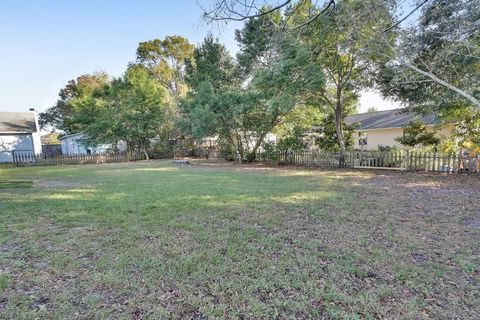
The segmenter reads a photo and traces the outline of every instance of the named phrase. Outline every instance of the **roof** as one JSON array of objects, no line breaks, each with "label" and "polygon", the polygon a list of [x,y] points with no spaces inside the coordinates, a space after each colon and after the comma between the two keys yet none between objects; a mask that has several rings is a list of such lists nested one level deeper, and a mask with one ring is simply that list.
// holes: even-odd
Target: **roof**
[{"label": "roof", "polygon": [[0,133],[30,133],[37,132],[38,130],[34,112],[0,112]]},{"label": "roof", "polygon": [[59,139],[60,141],[65,139],[74,137],[78,136],[82,136],[85,134],[81,133],[73,133],[75,134],[71,134],[63,136],[60,138]]},{"label": "roof", "polygon": [[354,129],[359,130],[379,129],[398,128],[403,128],[409,124],[412,120],[419,119],[426,125],[433,125],[440,124],[440,120],[436,115],[422,116],[420,117],[416,114],[411,112],[407,112],[406,109],[392,109],[394,110],[389,110],[365,113],[346,116],[345,121],[346,125],[351,125],[357,122],[358,126]]}]

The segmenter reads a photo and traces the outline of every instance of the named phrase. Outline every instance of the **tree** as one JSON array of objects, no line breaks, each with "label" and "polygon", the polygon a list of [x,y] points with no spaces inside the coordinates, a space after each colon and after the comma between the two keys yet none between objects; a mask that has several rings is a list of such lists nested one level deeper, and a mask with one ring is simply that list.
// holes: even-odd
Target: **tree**
[{"label": "tree", "polygon": [[[341,0],[337,2],[335,8],[326,16],[322,16],[309,23],[309,27],[299,33],[299,37],[313,52],[315,61],[322,65],[326,80],[326,87],[316,92],[313,96],[320,101],[322,106],[330,109],[333,115],[340,153],[344,152],[346,148],[342,118],[348,105],[356,100],[360,89],[373,84],[368,80],[384,57],[378,54],[378,42],[377,35],[379,30],[383,30],[392,24],[393,19],[389,7],[389,2]],[[302,20],[306,16],[311,15],[310,11],[321,12],[321,8],[315,8],[312,3],[306,4],[302,0],[297,7],[293,7],[287,14],[287,18],[295,24],[297,20]],[[393,42],[395,36],[389,36],[388,41]]]},{"label": "tree", "polygon": [[[283,17],[279,11],[273,11],[270,14],[248,19],[244,24],[242,29],[235,30],[235,38],[241,50],[237,55],[238,71],[243,79],[251,78],[255,69],[267,67],[277,55],[280,43],[283,39],[278,25],[282,23]],[[268,7],[264,7],[262,11],[270,11]]]},{"label": "tree", "polygon": [[418,25],[407,29],[402,34],[401,41],[395,49],[397,56],[386,65],[381,75],[380,81],[382,90],[385,95],[394,96],[415,107],[418,111],[426,113],[434,111],[446,116],[450,115],[460,108],[468,112],[478,112],[480,108],[480,80],[478,76],[478,71],[480,67],[480,27],[477,23],[480,19],[480,7],[476,1],[434,0],[426,3],[423,9]]},{"label": "tree", "polygon": [[[148,70],[141,66],[132,66],[127,70],[122,78],[114,79],[106,95],[96,98],[90,102],[90,108],[85,107],[77,117],[84,129],[86,143],[91,144],[111,143],[115,144],[122,139],[130,150],[138,150],[144,153],[148,160],[147,148],[150,143],[150,139],[154,138],[159,134],[171,115],[172,104],[166,89],[151,76]],[[90,112],[95,109],[95,113]]]},{"label": "tree", "polygon": [[469,114],[463,115],[462,120],[457,123],[455,137],[458,141],[458,145],[466,149],[472,150],[480,154],[480,117],[478,113],[473,113]]},{"label": "tree", "polygon": [[374,106],[370,106],[367,110],[368,113],[375,112],[379,111],[378,110],[378,108]]},{"label": "tree", "polygon": [[423,8],[418,25],[407,29],[402,32],[399,44],[395,47],[396,58],[387,63],[379,74],[379,82],[382,93],[400,100],[419,114],[436,114],[445,122],[456,123],[456,137],[460,140],[462,145],[472,145],[477,138],[476,132],[480,131],[480,80],[478,73],[480,66],[480,7],[476,1],[433,0],[428,2]]},{"label": "tree", "polygon": [[[215,135],[234,146],[240,159],[244,159],[246,150],[250,151],[249,159],[253,160],[258,150],[268,133],[272,131],[282,120],[284,116],[298,104],[300,93],[312,87],[324,85],[320,68],[313,70],[312,64],[306,62],[312,59],[309,52],[296,41],[283,41],[277,48],[273,59],[261,66],[236,69],[232,59],[226,52],[223,46],[216,42],[211,37],[207,37],[200,47],[196,49],[191,66],[187,68],[189,72],[187,78],[192,90],[183,107],[194,137],[199,138],[211,135]],[[238,57],[253,66],[255,60],[258,56],[242,50]],[[242,33],[250,38],[254,36],[255,29],[251,28],[248,32]],[[257,53],[263,52],[257,46],[255,49]]]},{"label": "tree", "polygon": [[181,105],[181,109],[186,129],[196,140],[211,136],[218,136],[220,140],[227,141],[236,148],[237,152],[243,156],[244,144],[242,130],[244,103],[243,97],[239,90],[239,83],[234,76],[235,68],[234,60],[223,46],[209,34],[199,47],[195,48],[192,60],[187,62],[187,71],[186,80],[191,89],[186,98]]},{"label": "tree", "polygon": [[[213,7],[207,10],[204,10],[203,16],[208,22],[229,21],[244,21],[257,18],[261,18],[276,12],[279,12],[285,9],[288,9],[296,2],[292,0],[266,1],[264,0],[259,3],[255,0],[247,2],[243,2],[234,0],[219,0],[214,3]],[[307,26],[316,19],[322,16],[322,14],[328,13],[331,8],[335,8],[335,0],[327,0],[322,11],[311,11],[295,24],[290,26],[290,28],[295,29],[302,27]],[[304,1],[300,1],[296,4],[300,4]],[[282,24],[282,28],[286,27],[286,25]]]},{"label": "tree", "polygon": [[268,133],[272,132],[277,126],[283,122],[288,114],[297,108],[306,106],[312,93],[324,88],[325,83],[322,66],[313,61],[311,52],[300,42],[287,36],[279,44],[275,51],[274,58],[263,67],[259,67],[253,75],[253,79],[247,89],[251,96],[252,109],[248,118],[251,122],[250,130],[256,133],[256,140],[251,151],[251,159],[255,159],[256,153]]},{"label": "tree", "polygon": [[278,149],[288,149],[297,150],[304,149],[308,146],[312,146],[316,144],[315,140],[316,133],[314,129],[323,121],[324,114],[317,106],[311,105],[306,105],[299,108],[294,108],[287,114],[285,116],[283,120],[273,131],[277,138],[277,145]]},{"label": "tree", "polygon": [[217,91],[228,89],[238,85],[238,80],[236,83],[234,78],[235,68],[235,61],[228,52],[224,45],[220,44],[210,33],[203,41],[201,45],[194,50],[193,59],[188,60],[186,64],[186,69],[187,73],[186,78],[187,83],[191,88],[193,92],[199,87],[202,82],[209,82],[213,87]]},{"label": "tree", "polygon": [[418,120],[416,120],[409,123],[404,129],[404,135],[401,137],[397,137],[395,140],[405,146],[414,147],[417,145],[429,146],[432,145],[437,146],[441,140],[435,136],[435,131],[428,131],[424,123]]},{"label": "tree", "polygon": [[[320,123],[315,129],[315,131],[318,135],[315,142],[321,150],[337,152],[341,151],[340,150],[340,146],[336,128],[336,122],[333,114],[331,113],[326,115],[325,115]],[[352,147],[354,143],[353,138],[353,133],[354,127],[346,125],[344,121],[347,112],[346,111],[342,117],[342,124],[344,135],[345,147],[348,148]]]},{"label": "tree", "polygon": [[152,76],[168,89],[174,101],[178,104],[179,100],[184,97],[187,91],[187,87],[185,82],[186,66],[186,62],[192,59],[194,47],[187,39],[180,36],[167,36],[164,40],[156,39],[140,43],[137,49],[137,62],[146,67],[151,72]]},{"label": "tree", "polygon": [[68,134],[81,132],[83,128],[83,124],[79,123],[77,117],[87,100],[92,99],[96,96],[101,95],[108,87],[109,83],[108,74],[101,72],[79,76],[76,80],[70,80],[64,88],[60,90],[59,95],[60,98],[54,106],[39,114],[39,121],[42,128],[52,127],[59,130],[63,131]]},{"label": "tree", "polygon": [[[411,10],[395,19],[391,16],[391,23],[384,28],[372,26],[372,30],[376,34],[370,37],[376,40],[377,48],[369,48],[369,52],[392,62],[392,66],[382,73],[385,78],[383,82],[388,82],[392,84],[389,89],[381,90],[387,95],[403,95],[402,100],[406,98],[411,101],[433,100],[428,97],[435,97],[437,101],[432,106],[450,105],[441,111],[452,114],[451,110],[464,108],[464,116],[471,112],[478,113],[480,102],[476,72],[478,68],[480,27],[477,22],[480,18],[480,7],[476,1],[459,0],[422,0],[413,5]],[[283,11],[288,15],[295,14],[295,18],[282,19],[279,25],[282,31],[299,30],[301,34],[307,33],[318,26],[318,22],[336,14],[338,8],[346,3],[359,5],[360,1],[325,1],[322,10],[316,9],[316,5],[309,1],[257,1],[245,2],[229,0],[216,1],[209,10],[205,10],[204,17],[208,22],[223,21],[241,21],[268,16],[274,12]],[[350,26],[356,29],[359,25],[357,17],[382,16],[386,6],[392,7],[391,14],[396,9],[397,1],[365,1],[362,5],[368,9],[362,15],[361,10],[351,11],[351,19],[345,19],[344,30]],[[400,27],[404,21],[419,9],[423,9],[420,25],[404,31]],[[398,34],[405,34],[399,46],[393,45],[392,39]],[[464,72],[467,66],[473,72]],[[430,111],[436,108],[430,106]],[[275,42],[275,37],[270,38]],[[404,8],[404,4],[399,5]],[[469,106],[474,106],[473,110]]]},{"label": "tree", "polygon": [[237,55],[238,66],[238,73],[244,88],[250,98],[251,108],[248,119],[250,123],[249,130],[254,133],[255,141],[252,145],[250,152],[250,159],[255,159],[256,153],[267,135],[283,122],[289,113],[300,107],[307,107],[311,93],[319,90],[325,86],[323,71],[320,65],[314,61],[311,51],[294,34],[281,32],[279,26],[284,18],[279,11],[272,11],[267,7],[260,9],[270,14],[248,19],[241,30],[236,30],[236,39],[241,49]]}]

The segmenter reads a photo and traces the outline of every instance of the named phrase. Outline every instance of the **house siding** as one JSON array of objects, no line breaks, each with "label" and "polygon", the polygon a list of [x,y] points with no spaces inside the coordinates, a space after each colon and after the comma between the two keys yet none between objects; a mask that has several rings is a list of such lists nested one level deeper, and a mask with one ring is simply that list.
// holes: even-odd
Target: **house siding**
[{"label": "house siding", "polygon": [[13,162],[13,156],[14,152],[23,153],[37,154],[42,152],[41,142],[37,115],[35,111],[30,111],[28,112],[0,112],[0,163],[5,162]]},{"label": "house siding", "polygon": [[[100,145],[95,147],[86,147],[82,144],[82,140],[84,137],[84,135],[80,133],[78,134],[74,134],[67,136],[61,138],[60,140],[61,144],[62,154],[87,154],[87,149],[94,153],[102,153],[108,151],[112,146],[109,144]],[[126,143],[120,140],[117,144],[117,149],[120,151],[126,151],[127,149]]]},{"label": "house siding", "polygon": [[[361,132],[367,132],[367,145],[363,147],[368,150],[378,150],[378,147],[381,146],[386,147],[403,148],[404,146],[394,140],[398,137],[403,136],[403,128],[389,128],[385,129],[356,130],[353,132],[354,144],[354,149],[360,149],[361,147],[358,142],[359,134]],[[452,136],[453,125],[449,125],[439,130],[438,131],[437,135],[443,138],[448,138]],[[434,128],[431,125],[430,130]]]},{"label": "house siding", "polygon": [[83,135],[77,135],[73,136],[68,136],[61,139],[61,144],[62,154],[86,154],[87,152],[83,145],[81,144],[81,140],[83,137]]},{"label": "house siding", "polygon": [[13,162],[13,151],[17,152],[28,153],[36,153],[35,144],[32,134],[0,134],[0,163],[5,162]]}]

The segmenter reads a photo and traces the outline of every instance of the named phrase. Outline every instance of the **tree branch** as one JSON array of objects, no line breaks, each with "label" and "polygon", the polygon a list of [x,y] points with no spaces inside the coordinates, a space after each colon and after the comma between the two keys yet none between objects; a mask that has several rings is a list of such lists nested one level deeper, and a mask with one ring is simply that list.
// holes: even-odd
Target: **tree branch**
[{"label": "tree branch", "polygon": [[319,17],[319,16],[323,14],[332,6],[332,10],[335,9],[335,5],[336,5],[334,0],[330,0],[326,7],[319,12],[315,15],[306,21],[298,25],[291,28],[291,30],[293,30],[304,26],[309,24]]},{"label": "tree branch", "polygon": [[422,7],[428,0],[425,0],[420,3],[411,11],[401,19],[391,26],[384,30],[384,32],[387,32],[395,28],[399,25],[404,21],[416,11]]},{"label": "tree branch", "polygon": [[470,94],[458,88],[439,78],[435,75],[433,73],[427,72],[409,63],[405,62],[403,62],[403,64],[413,70],[431,79],[437,83],[446,87],[456,92],[468,100],[476,107],[480,109],[480,101],[474,97]]},{"label": "tree branch", "polygon": [[[218,4],[217,8],[209,12],[204,12],[203,16],[213,21],[231,20],[232,21],[243,21],[248,19],[262,16],[267,15],[289,4],[293,0],[287,0],[280,4],[265,11],[262,11],[252,15],[246,14],[246,15],[236,11],[232,8],[229,7],[225,0]],[[223,6],[228,12],[232,13],[238,17],[228,16],[217,16],[216,10],[217,12]]]}]

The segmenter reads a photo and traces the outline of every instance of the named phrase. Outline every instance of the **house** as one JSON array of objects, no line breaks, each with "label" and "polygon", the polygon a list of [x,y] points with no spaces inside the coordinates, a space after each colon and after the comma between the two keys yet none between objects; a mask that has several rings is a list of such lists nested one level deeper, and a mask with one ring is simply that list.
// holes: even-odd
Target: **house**
[{"label": "house", "polygon": [[0,162],[13,162],[13,153],[23,153],[36,154],[41,153],[41,146],[40,133],[37,116],[34,108],[27,112],[0,112]]},{"label": "house", "polygon": [[[354,143],[354,148],[359,149],[363,148],[367,150],[377,150],[381,147],[389,147],[402,148],[403,146],[394,139],[403,136],[404,128],[412,121],[418,119],[424,123],[426,127],[432,129],[440,124],[440,120],[437,116],[433,115],[421,117],[414,113],[409,112],[405,112],[405,109],[395,109],[393,110],[388,110],[350,115],[345,118],[346,125],[354,125],[355,128],[353,133]],[[452,136],[453,125],[447,125],[436,131],[439,137],[448,138]]]},{"label": "house", "polygon": [[84,133],[76,133],[74,134],[66,135],[60,138],[60,142],[61,146],[62,154],[66,155],[71,154],[89,154],[95,152],[101,153],[107,150],[106,148],[98,147],[100,148],[91,147],[87,146],[84,142]]},{"label": "house", "polygon": [[[63,155],[74,154],[82,154],[99,153],[103,153],[108,151],[113,148],[111,145],[107,144],[96,146],[89,146],[85,144],[84,139],[84,133],[76,133],[74,134],[66,135],[60,138],[61,150]],[[117,149],[120,151],[126,151],[126,144],[121,142],[117,143]]]}]

